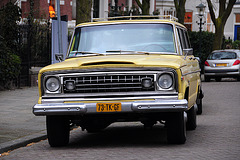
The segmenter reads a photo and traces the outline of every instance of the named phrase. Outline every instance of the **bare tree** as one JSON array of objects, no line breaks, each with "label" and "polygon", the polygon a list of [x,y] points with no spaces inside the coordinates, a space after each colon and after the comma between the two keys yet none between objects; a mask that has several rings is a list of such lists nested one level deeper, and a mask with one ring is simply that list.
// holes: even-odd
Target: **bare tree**
[{"label": "bare tree", "polygon": [[176,10],[176,16],[178,19],[179,23],[184,24],[185,10],[185,6],[186,0],[174,0],[174,2]]},{"label": "bare tree", "polygon": [[76,0],[76,24],[87,22],[91,21],[91,14],[92,0]]},{"label": "bare tree", "polygon": [[224,28],[227,20],[229,16],[236,1],[237,0],[229,0],[228,2],[225,0],[219,0],[219,15],[217,19],[213,10],[213,6],[211,0],[207,0],[208,5],[211,17],[212,20],[215,26],[215,38],[213,44],[213,50],[221,49],[222,42],[224,33]]}]

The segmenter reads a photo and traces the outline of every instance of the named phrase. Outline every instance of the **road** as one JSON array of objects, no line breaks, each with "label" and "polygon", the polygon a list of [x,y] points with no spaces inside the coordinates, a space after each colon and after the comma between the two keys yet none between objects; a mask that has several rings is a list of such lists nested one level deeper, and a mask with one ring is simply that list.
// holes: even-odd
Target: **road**
[{"label": "road", "polygon": [[46,140],[37,143],[29,144],[28,146],[17,149],[0,158],[7,160],[12,159],[32,160],[33,159],[47,159],[45,160],[60,159],[105,160],[144,160],[148,159],[155,160],[173,160],[193,159],[202,160],[237,160],[240,156],[240,83],[233,80],[223,79],[223,82],[203,82],[203,90],[205,94],[203,102],[203,114],[197,116],[198,126],[196,130],[187,132],[187,142],[183,145],[171,145],[166,143],[166,130],[162,125],[158,124],[151,130],[144,130],[142,124],[137,122],[127,123],[116,123],[112,125],[103,132],[91,134],[79,129],[74,130],[71,132],[70,143],[68,146],[60,148],[51,148]]}]

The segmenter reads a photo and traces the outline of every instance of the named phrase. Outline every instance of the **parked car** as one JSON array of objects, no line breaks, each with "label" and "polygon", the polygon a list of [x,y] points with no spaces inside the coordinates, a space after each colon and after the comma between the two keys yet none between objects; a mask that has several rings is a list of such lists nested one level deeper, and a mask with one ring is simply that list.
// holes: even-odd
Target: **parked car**
[{"label": "parked car", "polygon": [[226,77],[230,77],[237,78],[238,81],[240,81],[240,50],[217,50],[215,51],[214,51],[210,54],[205,62],[204,69],[204,73],[205,81],[209,82],[211,78],[215,78],[215,80],[219,82],[222,78]]},{"label": "parked car", "polygon": [[46,116],[48,140],[51,147],[55,147],[67,145],[69,141],[70,125],[76,125],[89,132],[95,132],[103,130],[112,123],[116,122],[141,121],[145,127],[151,127],[158,122],[165,124],[167,129],[167,139],[169,143],[183,144],[186,140],[186,129],[193,130],[197,127],[196,118],[196,113],[202,102],[202,96],[199,64],[197,59],[192,55],[192,51],[185,26],[177,22],[173,17],[159,16],[158,19],[147,19],[129,20],[103,21],[79,24],[75,29],[69,48],[66,60],[60,63],[54,64],[41,69],[38,76],[39,88],[39,101],[33,108],[33,113],[38,116]]}]

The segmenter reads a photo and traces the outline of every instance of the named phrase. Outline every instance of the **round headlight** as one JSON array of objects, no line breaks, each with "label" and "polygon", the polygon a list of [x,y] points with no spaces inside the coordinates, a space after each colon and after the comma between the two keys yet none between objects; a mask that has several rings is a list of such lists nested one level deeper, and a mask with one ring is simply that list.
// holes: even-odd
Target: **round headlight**
[{"label": "round headlight", "polygon": [[161,87],[163,89],[169,89],[173,84],[173,80],[171,75],[167,74],[163,74],[159,77],[158,81],[159,87]]},{"label": "round headlight", "polygon": [[56,91],[60,88],[60,84],[59,80],[55,77],[51,77],[47,79],[46,82],[46,89],[51,92],[55,92]]}]

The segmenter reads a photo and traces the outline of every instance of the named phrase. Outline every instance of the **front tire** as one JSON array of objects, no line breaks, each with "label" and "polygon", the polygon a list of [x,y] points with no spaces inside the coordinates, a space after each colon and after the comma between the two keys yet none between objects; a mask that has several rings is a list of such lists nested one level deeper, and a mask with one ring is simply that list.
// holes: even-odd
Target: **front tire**
[{"label": "front tire", "polygon": [[186,127],[187,125],[187,130],[195,130],[197,126],[196,119],[196,114],[197,106],[195,105],[191,107],[192,108],[188,110],[187,113],[187,122]]},{"label": "front tire", "polygon": [[168,143],[173,144],[184,144],[186,140],[186,122],[184,114],[186,112],[174,112],[176,113],[172,113],[171,117],[168,119],[166,123],[167,127],[167,137]]},{"label": "front tire", "polygon": [[47,131],[48,141],[51,147],[57,147],[66,146],[69,142],[70,129],[70,125],[69,121],[66,117],[58,116],[48,116],[46,117]]},{"label": "front tire", "polygon": [[197,108],[197,114],[200,115],[202,114],[202,98],[198,98],[197,101],[197,106],[198,110]]}]

